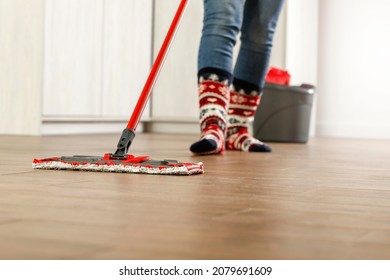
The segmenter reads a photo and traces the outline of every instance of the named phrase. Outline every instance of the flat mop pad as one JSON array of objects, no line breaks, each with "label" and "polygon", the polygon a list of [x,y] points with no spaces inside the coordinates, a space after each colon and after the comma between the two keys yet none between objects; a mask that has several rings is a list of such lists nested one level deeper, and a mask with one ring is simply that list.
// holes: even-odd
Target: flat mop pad
[{"label": "flat mop pad", "polygon": [[191,163],[179,162],[175,160],[164,160],[160,161],[156,160],[152,160],[147,156],[139,156],[127,155],[127,159],[113,159],[110,154],[106,154],[102,157],[94,156],[55,157],[43,159],[34,159],[32,165],[34,169],[66,170],[87,171],[115,172],[120,173],[152,174],[171,175],[187,175],[200,174],[204,173],[203,165],[201,162],[197,163]]}]

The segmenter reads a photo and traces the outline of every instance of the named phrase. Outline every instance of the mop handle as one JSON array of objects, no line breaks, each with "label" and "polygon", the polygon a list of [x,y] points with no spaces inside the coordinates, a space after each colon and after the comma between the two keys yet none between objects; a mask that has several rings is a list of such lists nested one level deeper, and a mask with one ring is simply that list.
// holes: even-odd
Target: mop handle
[{"label": "mop handle", "polygon": [[168,31],[153,65],[150,73],[142,91],[140,95],[131,117],[127,125],[128,129],[135,131],[151,93],[152,90],[164,62],[167,54],[182,18],[185,10],[190,0],[181,0],[181,1]]}]

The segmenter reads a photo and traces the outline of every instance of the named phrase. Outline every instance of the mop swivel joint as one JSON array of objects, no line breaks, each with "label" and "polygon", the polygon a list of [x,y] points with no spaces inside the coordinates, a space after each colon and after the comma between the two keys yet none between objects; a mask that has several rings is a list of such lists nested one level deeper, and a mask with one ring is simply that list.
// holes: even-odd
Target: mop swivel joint
[{"label": "mop swivel joint", "polygon": [[127,152],[132,142],[135,137],[135,132],[132,130],[127,128],[123,130],[123,131],[119,141],[117,145],[117,151],[116,149],[115,153],[111,154],[111,158],[114,159],[127,159]]}]

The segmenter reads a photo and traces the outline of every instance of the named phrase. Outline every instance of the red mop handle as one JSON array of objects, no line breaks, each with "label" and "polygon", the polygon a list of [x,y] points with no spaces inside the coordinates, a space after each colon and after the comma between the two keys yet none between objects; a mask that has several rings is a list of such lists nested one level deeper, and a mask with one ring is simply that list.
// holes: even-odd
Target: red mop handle
[{"label": "red mop handle", "polygon": [[170,47],[177,30],[180,23],[189,0],[181,0],[180,4],[175,15],[170,27],[163,42],[159,52],[152,67],[151,71],[140,95],[131,117],[127,125],[128,129],[135,131],[151,93],[151,92],[156,81],[159,73],[165,60],[167,53]]}]

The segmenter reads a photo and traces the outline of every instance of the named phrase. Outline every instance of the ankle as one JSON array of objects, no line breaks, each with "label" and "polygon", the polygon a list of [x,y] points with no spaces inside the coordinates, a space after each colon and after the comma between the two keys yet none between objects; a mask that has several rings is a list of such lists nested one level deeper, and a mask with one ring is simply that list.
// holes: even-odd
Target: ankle
[{"label": "ankle", "polygon": [[191,145],[190,149],[193,153],[201,155],[218,154],[222,153],[225,149],[225,139],[223,130],[217,125],[212,124],[207,126],[206,126],[201,135],[200,140],[199,140]]}]

